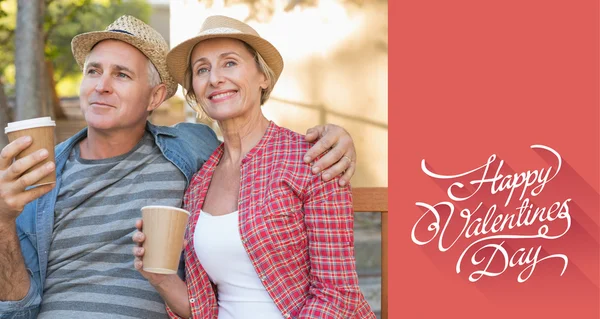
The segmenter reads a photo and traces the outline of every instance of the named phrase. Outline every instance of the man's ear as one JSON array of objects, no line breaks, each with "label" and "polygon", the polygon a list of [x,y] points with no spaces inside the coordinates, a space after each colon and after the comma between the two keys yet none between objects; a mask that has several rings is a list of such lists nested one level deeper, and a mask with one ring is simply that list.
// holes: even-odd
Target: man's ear
[{"label": "man's ear", "polygon": [[163,103],[167,93],[167,89],[165,84],[164,83],[160,83],[160,84],[156,86],[151,90],[151,94],[149,104],[147,110],[149,112],[151,112],[157,108]]}]

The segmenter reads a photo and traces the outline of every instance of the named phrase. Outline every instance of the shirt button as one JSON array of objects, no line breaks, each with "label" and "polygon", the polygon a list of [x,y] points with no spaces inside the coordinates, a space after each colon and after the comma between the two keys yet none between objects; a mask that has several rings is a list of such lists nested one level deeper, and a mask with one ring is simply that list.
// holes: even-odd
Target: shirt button
[{"label": "shirt button", "polygon": [[290,318],[290,315],[288,313],[284,313],[283,316],[285,318]]},{"label": "shirt button", "polygon": [[243,238],[245,239],[242,239],[242,243],[245,243],[243,244],[247,243],[247,239]]},{"label": "shirt button", "polygon": [[192,303],[193,303],[197,300],[194,298],[192,298],[189,300],[191,304]]},{"label": "shirt button", "polygon": [[263,275],[261,278],[262,281],[266,281],[267,278],[268,277]]}]

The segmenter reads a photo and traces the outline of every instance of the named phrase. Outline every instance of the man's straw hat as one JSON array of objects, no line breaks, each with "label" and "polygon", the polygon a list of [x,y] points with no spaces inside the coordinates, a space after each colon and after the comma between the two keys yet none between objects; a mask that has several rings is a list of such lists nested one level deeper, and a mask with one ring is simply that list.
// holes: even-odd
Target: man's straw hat
[{"label": "man's straw hat", "polygon": [[167,56],[167,64],[170,72],[174,79],[183,86],[184,85],[185,73],[190,63],[191,52],[197,43],[204,40],[214,38],[231,38],[240,40],[248,44],[258,52],[273,71],[275,76],[274,81],[276,83],[283,69],[283,60],[277,49],[269,42],[264,39],[252,28],[246,24],[238,20],[224,16],[210,16],[205,20],[197,36],[181,43],[172,49]]},{"label": "man's straw hat", "polygon": [[164,38],[154,29],[137,18],[127,15],[123,15],[111,24],[103,31],[90,32],[77,35],[72,39],[71,46],[74,57],[80,68],[83,68],[86,57],[97,43],[103,40],[112,39],[123,41],[135,47],[143,53],[153,64],[156,68],[161,78],[161,82],[165,84],[167,89],[167,95],[165,100],[169,98],[175,94],[177,90],[177,84],[169,74],[166,63],[166,56],[169,48]]}]

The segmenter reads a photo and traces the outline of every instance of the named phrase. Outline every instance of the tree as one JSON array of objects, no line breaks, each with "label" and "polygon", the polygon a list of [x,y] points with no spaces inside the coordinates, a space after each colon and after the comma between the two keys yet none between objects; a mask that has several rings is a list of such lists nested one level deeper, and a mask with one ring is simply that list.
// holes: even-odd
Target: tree
[{"label": "tree", "polygon": [[148,22],[151,12],[151,8],[145,0],[127,0],[113,1],[91,0],[47,0],[49,4],[47,11],[45,24],[46,34],[46,57],[53,62],[55,81],[59,82],[69,76],[79,75],[81,71],[73,59],[70,44],[73,36],[85,32],[103,30],[111,23],[123,14],[133,15],[143,21]]},{"label": "tree", "polygon": [[[4,128],[12,119],[11,113],[8,107],[8,102],[7,100],[4,82],[2,75],[5,68],[9,63],[12,63],[12,53],[14,50],[14,43],[12,39],[14,35],[14,24],[11,29],[9,24],[5,22],[9,14],[4,8],[6,1],[4,0],[0,0],[0,129]],[[7,136],[0,131],[0,149],[4,147],[8,142]]]},{"label": "tree", "polygon": [[[249,14],[245,21],[250,21],[252,20],[262,22],[267,21],[272,18],[277,6],[285,2],[281,0],[222,0],[225,7],[233,5],[242,4],[247,6],[249,10]],[[291,11],[297,8],[305,8],[318,6],[320,0],[286,0],[283,8],[285,12]],[[363,6],[368,2],[386,2],[389,0],[337,0],[344,4],[359,6]],[[199,2],[203,2],[207,7],[212,7],[214,0],[198,0]]]},{"label": "tree", "polygon": [[[12,117],[9,113],[9,110],[7,101],[6,96],[4,92],[4,86],[0,77],[0,129],[6,127],[8,122],[10,122]],[[0,149],[1,149],[8,144],[8,139],[6,135],[0,132]]]},{"label": "tree", "polygon": [[43,19],[45,4],[44,0],[18,0],[17,25],[15,32],[16,39],[18,39],[15,44],[15,63],[16,101],[15,120],[20,120],[47,115],[50,115],[50,110],[47,101],[44,97],[46,80],[47,76],[45,70],[46,70],[44,54],[43,25]]}]

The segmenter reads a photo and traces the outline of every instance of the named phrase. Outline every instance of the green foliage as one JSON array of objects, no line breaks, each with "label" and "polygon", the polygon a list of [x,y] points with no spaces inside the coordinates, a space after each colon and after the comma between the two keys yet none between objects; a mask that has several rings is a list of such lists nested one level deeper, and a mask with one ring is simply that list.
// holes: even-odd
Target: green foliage
[{"label": "green foliage", "polygon": [[86,0],[68,0],[66,1],[53,1],[56,2],[71,2],[62,6],[56,5],[52,5],[47,8],[47,20],[46,28],[47,32],[46,51],[46,56],[54,62],[55,75],[55,79],[59,81],[66,76],[81,72],[73,59],[70,44],[73,37],[78,34],[85,32],[104,30],[107,26],[119,17],[125,14],[132,15],[148,23],[151,11],[151,7],[143,0],[98,1]]},{"label": "green foliage", "polygon": [[0,0],[0,75],[4,70],[8,66],[14,63],[14,31],[16,23],[16,13],[17,7],[16,0]]},{"label": "green foliage", "polygon": [[[151,12],[151,6],[144,0],[117,0],[113,1],[101,0],[46,0],[46,10],[44,20],[45,57],[53,63],[55,81],[59,82],[63,79],[70,81],[78,76],[80,71],[72,55],[70,44],[73,37],[78,34],[86,32],[103,30],[111,23],[122,15],[127,14],[132,15],[148,23]],[[12,92],[12,88],[14,72],[11,72],[11,67],[14,63],[14,33],[16,22],[17,0],[0,0],[0,74],[4,79],[9,96]]]}]

